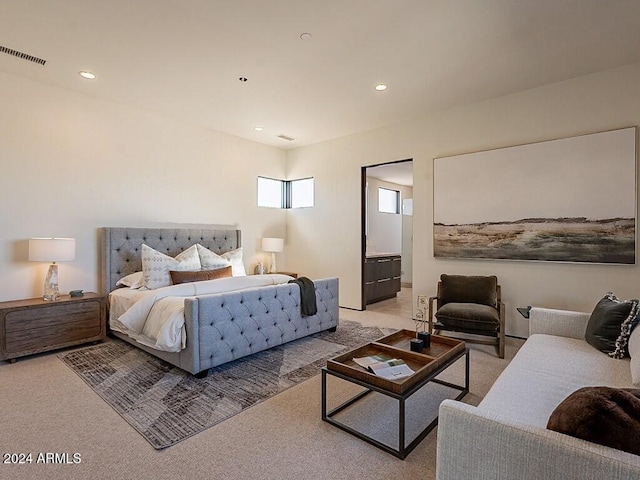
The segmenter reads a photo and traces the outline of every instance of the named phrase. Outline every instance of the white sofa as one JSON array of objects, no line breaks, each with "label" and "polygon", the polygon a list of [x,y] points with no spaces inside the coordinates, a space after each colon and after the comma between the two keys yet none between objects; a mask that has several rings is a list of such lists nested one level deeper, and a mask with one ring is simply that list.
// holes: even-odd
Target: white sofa
[{"label": "white sofa", "polygon": [[545,428],[550,415],[560,402],[577,389],[586,386],[605,385],[615,387],[633,387],[630,361],[614,359],[599,351],[585,341],[585,328],[591,314],[548,309],[532,308],[530,316],[530,336],[487,394],[477,407],[450,400],[445,401],[440,405],[437,438],[437,480],[481,480],[485,479],[526,480],[578,479],[583,480],[640,480],[640,456],[635,455],[552,431]]}]

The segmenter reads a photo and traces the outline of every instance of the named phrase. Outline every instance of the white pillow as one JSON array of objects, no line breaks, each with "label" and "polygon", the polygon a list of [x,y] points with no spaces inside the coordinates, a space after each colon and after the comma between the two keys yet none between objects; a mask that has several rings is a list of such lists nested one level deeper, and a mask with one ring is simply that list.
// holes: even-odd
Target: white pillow
[{"label": "white pillow", "polygon": [[229,266],[231,263],[230,261],[225,259],[213,252],[199,244],[196,244],[202,270],[215,270]]},{"label": "white pillow", "polygon": [[170,270],[179,271],[189,271],[200,270],[201,266],[197,249],[195,244],[182,252],[174,258],[157,251],[143,243],[142,246],[142,264],[144,285],[149,289],[155,289],[171,285]]},{"label": "white pillow", "polygon": [[125,286],[131,289],[136,289],[140,288],[144,285],[143,280],[143,272],[135,272],[124,277],[117,281],[116,286]]},{"label": "white pillow", "polygon": [[631,374],[633,385],[640,388],[640,325],[637,325],[632,332],[629,339],[628,344],[628,348],[631,359],[630,362]]},{"label": "white pillow", "polygon": [[232,276],[246,276],[245,268],[243,262],[243,250],[241,246],[238,249],[222,254],[221,257],[231,262],[232,270]]}]

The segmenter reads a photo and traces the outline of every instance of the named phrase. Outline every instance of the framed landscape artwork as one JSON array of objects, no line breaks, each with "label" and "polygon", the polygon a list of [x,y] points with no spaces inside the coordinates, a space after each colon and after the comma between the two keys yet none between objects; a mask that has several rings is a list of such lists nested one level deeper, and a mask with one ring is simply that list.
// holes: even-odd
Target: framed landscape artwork
[{"label": "framed landscape artwork", "polygon": [[487,151],[434,159],[434,257],[451,258],[528,260],[614,264],[636,264],[636,126],[599,133]]}]

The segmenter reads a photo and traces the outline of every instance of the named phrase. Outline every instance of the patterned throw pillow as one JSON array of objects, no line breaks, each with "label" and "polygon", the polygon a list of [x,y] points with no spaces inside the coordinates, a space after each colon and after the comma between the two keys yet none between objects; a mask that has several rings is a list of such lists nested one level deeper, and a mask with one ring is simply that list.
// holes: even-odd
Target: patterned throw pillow
[{"label": "patterned throw pillow", "polygon": [[630,359],[630,364],[632,380],[635,387],[640,387],[640,327],[638,327],[633,329],[632,333],[629,339],[628,347]]},{"label": "patterned throw pillow", "polygon": [[614,358],[623,358],[628,356],[628,343],[631,332],[638,322],[638,300],[619,300],[612,292],[608,292],[598,303],[594,309],[588,322],[585,337],[586,341],[596,348]]},{"label": "patterned throw pillow", "polygon": [[196,246],[200,260],[201,268],[205,270],[214,270],[222,268],[231,265],[230,261],[223,258],[219,255],[211,251],[200,244],[196,244]]},{"label": "patterned throw pillow", "polygon": [[178,255],[174,258],[157,251],[149,246],[142,244],[142,264],[144,284],[148,289],[155,289],[171,285],[170,271],[194,271],[202,269],[196,245],[190,247]]},{"label": "patterned throw pillow", "polygon": [[622,324],[620,334],[615,343],[616,350],[608,355],[612,357],[618,359],[628,357],[630,356],[629,345],[631,334],[637,326],[640,319],[640,304],[639,300],[636,299],[628,301],[632,303],[631,311],[628,316]]},{"label": "patterned throw pillow", "polygon": [[221,257],[231,262],[232,270],[232,274],[234,277],[241,276],[246,276],[246,273],[243,261],[243,250],[241,246],[238,249],[222,254]]}]

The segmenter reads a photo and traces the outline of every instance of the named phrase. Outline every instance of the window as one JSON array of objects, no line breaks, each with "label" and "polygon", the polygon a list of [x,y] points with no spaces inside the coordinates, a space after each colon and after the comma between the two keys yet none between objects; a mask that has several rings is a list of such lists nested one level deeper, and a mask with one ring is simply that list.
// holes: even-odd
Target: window
[{"label": "window", "polygon": [[282,181],[274,179],[262,177],[258,177],[258,206],[276,208],[283,208],[283,185]]},{"label": "window", "polygon": [[305,178],[307,179],[293,180],[289,182],[290,188],[290,208],[295,208],[314,207],[314,178]]},{"label": "window", "polygon": [[310,178],[295,180],[280,180],[263,177],[258,177],[258,206],[274,208],[297,208],[310,207],[314,206],[314,179]]},{"label": "window", "polygon": [[378,192],[378,208],[379,212],[384,213],[400,214],[400,192],[395,190],[379,187]]}]

